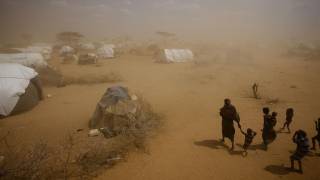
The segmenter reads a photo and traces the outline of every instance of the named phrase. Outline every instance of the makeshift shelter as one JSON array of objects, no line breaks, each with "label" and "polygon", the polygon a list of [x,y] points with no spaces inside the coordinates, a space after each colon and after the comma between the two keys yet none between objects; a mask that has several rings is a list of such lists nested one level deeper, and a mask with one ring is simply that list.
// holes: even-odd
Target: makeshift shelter
[{"label": "makeshift shelter", "polygon": [[59,52],[60,55],[63,56],[69,54],[71,54],[75,52],[74,48],[73,48],[69,46],[62,46]]},{"label": "makeshift shelter", "polygon": [[48,65],[46,61],[44,60],[43,56],[39,53],[14,53],[12,54],[0,54],[0,63],[14,63],[21,64],[28,67],[37,68],[46,68]]},{"label": "makeshift shelter", "polygon": [[90,131],[94,133],[96,130],[100,131],[104,136],[108,138],[120,135],[124,135],[130,138],[143,139],[146,135],[146,134],[160,125],[160,116],[154,112],[150,104],[145,101],[141,96],[137,96],[129,92],[127,88],[119,86],[115,86],[107,89],[107,90],[102,97],[98,103],[95,111],[89,123],[89,127],[94,130]]},{"label": "makeshift shelter", "polygon": [[14,48],[22,52],[23,53],[40,53],[44,58],[45,59],[47,60],[51,58],[52,48],[51,46],[47,45],[43,45],[39,44],[39,45],[30,46],[26,48]]},{"label": "makeshift shelter", "polygon": [[[107,90],[102,97],[98,103],[95,111],[92,118],[90,119],[89,126],[91,128],[103,127],[105,126],[105,122],[103,122],[105,113],[109,107],[114,106],[120,101],[125,101],[130,100],[130,97],[126,88],[118,86],[114,86],[116,87],[111,87],[107,89]],[[111,122],[110,125],[111,127]]]},{"label": "makeshift shelter", "polygon": [[78,64],[83,65],[92,64],[96,64],[98,59],[97,55],[92,53],[88,53],[86,54],[80,55],[78,60]]},{"label": "makeshift shelter", "polygon": [[38,73],[32,69],[18,64],[5,63],[0,65],[0,116],[3,117],[15,114],[32,109],[35,105],[36,106],[43,96],[42,93],[42,89],[40,83],[38,79]]},{"label": "makeshift shelter", "polygon": [[186,62],[191,61],[194,59],[194,55],[192,51],[188,49],[164,49],[156,54],[156,62],[172,63],[181,62]]},{"label": "makeshift shelter", "polygon": [[102,47],[97,50],[97,54],[99,58],[103,59],[114,58],[115,56],[114,48],[106,46],[104,46]]}]

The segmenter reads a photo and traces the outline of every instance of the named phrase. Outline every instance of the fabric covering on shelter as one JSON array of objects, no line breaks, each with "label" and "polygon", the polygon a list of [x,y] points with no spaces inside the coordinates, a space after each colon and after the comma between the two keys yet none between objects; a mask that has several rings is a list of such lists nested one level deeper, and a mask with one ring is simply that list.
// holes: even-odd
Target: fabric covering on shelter
[{"label": "fabric covering on shelter", "polygon": [[114,49],[112,47],[104,46],[102,47],[97,50],[97,54],[99,58],[114,58]]},{"label": "fabric covering on shelter", "polygon": [[37,68],[44,68],[48,66],[47,62],[44,60],[43,56],[39,53],[15,53],[13,54],[0,54],[0,63],[15,63],[23,65],[28,67]]},{"label": "fabric covering on shelter", "polygon": [[67,54],[75,52],[74,51],[74,49],[72,47],[68,46],[63,46],[60,50],[60,52],[59,50],[60,55],[64,55]]},{"label": "fabric covering on shelter", "polygon": [[126,88],[119,86],[114,86],[116,87],[112,87],[108,88],[97,105],[96,109],[93,116],[90,121],[89,126],[91,128],[95,128],[99,124],[99,120],[104,118],[102,118],[106,109],[111,106],[116,104],[121,100],[129,100],[130,98],[128,91]]},{"label": "fabric covering on shelter", "polygon": [[44,58],[45,59],[47,60],[51,58],[52,48],[51,46],[47,45],[33,45],[35,46],[30,46],[26,48],[15,48],[18,50],[24,53],[40,53]]},{"label": "fabric covering on shelter", "polygon": [[175,62],[186,62],[190,61],[194,59],[194,55],[192,51],[188,49],[164,49],[163,52],[161,52],[157,58],[157,61],[162,62],[174,63]]},{"label": "fabric covering on shelter", "polygon": [[18,64],[8,64],[4,63],[6,64],[0,64],[0,115],[4,116],[8,116],[15,107],[18,101],[20,96],[25,93],[25,91],[29,84],[31,79],[35,78],[35,77],[39,74],[32,69]]}]

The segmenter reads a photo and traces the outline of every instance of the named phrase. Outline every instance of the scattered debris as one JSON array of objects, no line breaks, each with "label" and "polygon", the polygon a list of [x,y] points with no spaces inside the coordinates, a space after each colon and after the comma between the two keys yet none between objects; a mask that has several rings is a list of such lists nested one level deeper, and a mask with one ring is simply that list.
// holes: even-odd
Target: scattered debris
[{"label": "scattered debris", "polygon": [[279,103],[281,101],[277,98],[275,99],[270,99],[266,100],[266,104],[270,104],[271,105]]}]

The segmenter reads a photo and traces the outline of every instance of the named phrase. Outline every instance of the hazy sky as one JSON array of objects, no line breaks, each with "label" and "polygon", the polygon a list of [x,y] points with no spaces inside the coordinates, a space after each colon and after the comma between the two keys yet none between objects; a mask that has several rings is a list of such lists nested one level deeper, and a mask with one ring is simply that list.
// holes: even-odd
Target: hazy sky
[{"label": "hazy sky", "polygon": [[125,34],[136,37],[150,36],[154,31],[167,31],[176,33],[183,37],[190,37],[200,39],[217,39],[217,38],[229,40],[236,39],[250,39],[254,38],[261,39],[312,39],[319,38],[320,32],[320,0],[0,0],[0,13],[1,27],[0,40],[7,39],[18,36],[22,33],[30,33],[37,37],[54,37],[55,33],[63,31],[77,31],[82,33],[91,39],[95,39]]}]

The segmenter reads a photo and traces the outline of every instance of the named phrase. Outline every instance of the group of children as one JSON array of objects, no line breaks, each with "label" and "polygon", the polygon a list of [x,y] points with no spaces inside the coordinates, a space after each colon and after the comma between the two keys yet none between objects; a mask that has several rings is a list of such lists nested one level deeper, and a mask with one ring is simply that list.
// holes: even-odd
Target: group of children
[{"label": "group of children", "polygon": [[[306,131],[301,130],[297,130],[294,135],[292,139],[297,146],[296,150],[294,154],[290,156],[291,164],[291,169],[294,170],[294,161],[298,161],[299,167],[299,172],[302,173],[302,166],[301,161],[304,156],[309,152],[309,142]],[[274,112],[270,115],[269,113],[270,111],[268,107],[263,108],[264,118],[264,123],[262,131],[262,138],[266,151],[268,144],[275,140],[276,136],[276,132],[274,128],[277,122],[277,114],[278,113]],[[250,128],[249,127],[245,133],[242,129],[241,126],[239,126],[242,134],[245,136],[245,140],[243,146],[244,151],[244,155],[247,155],[247,150],[252,142],[257,133]],[[294,114],[294,110],[291,108],[286,109],[286,120],[283,126],[280,130],[281,131],[287,128],[289,133],[291,132],[290,125],[292,122]],[[316,150],[316,140],[320,146],[320,117],[317,122],[315,120],[315,124],[317,135],[312,138],[312,142],[313,146],[312,146],[311,150]]]}]

